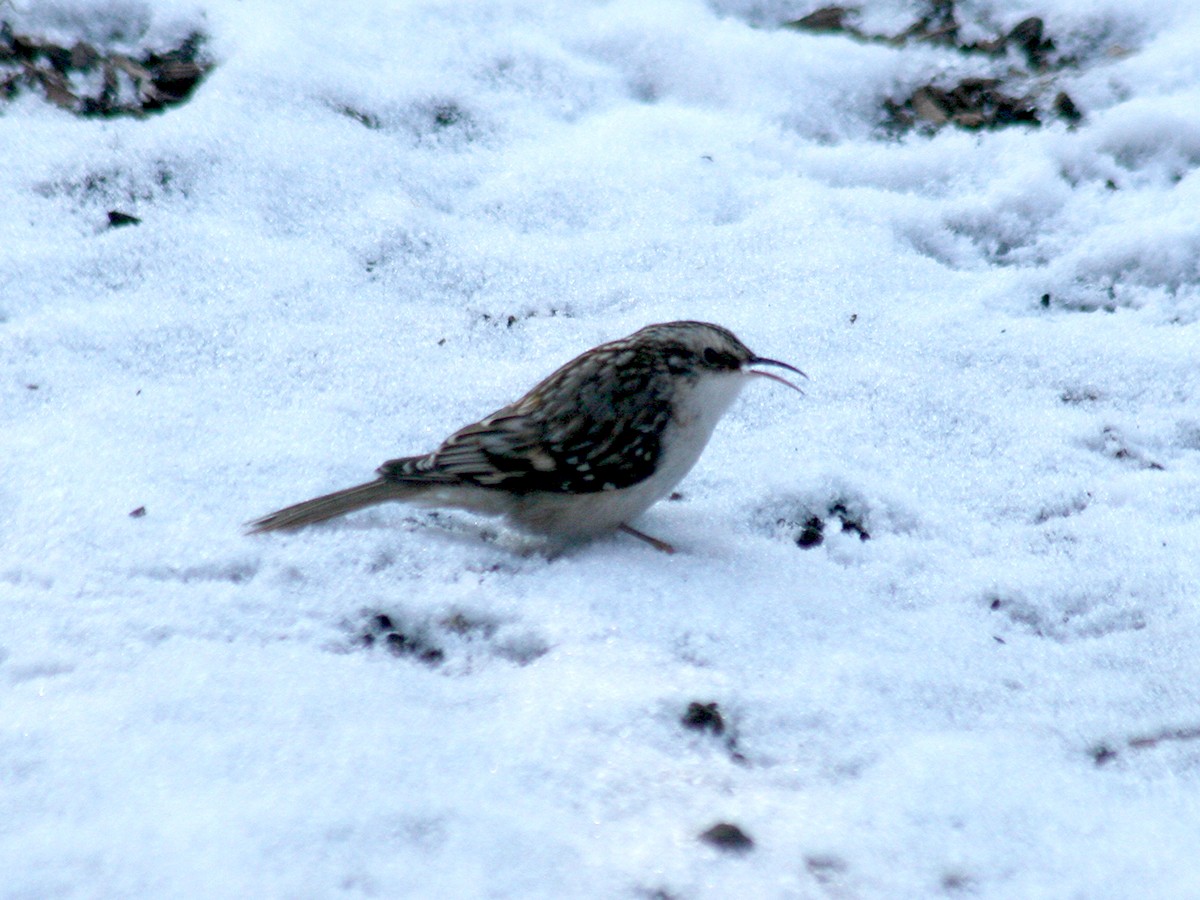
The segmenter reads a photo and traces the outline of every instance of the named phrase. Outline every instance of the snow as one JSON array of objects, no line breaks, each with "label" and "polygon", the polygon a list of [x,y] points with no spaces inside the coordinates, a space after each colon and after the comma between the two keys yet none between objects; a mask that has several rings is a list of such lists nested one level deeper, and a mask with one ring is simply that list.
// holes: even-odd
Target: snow
[{"label": "snow", "polygon": [[[1200,57],[1200,14],[1189,0],[1140,6],[1110,0],[960,3],[975,40],[1035,14],[1079,65],[1048,77],[1085,111],[1081,125],[883,137],[880,106],[941,74],[1005,67],[927,45],[900,48],[767,27],[815,8],[787,2],[236,3],[59,0],[4,9],[16,32],[160,48],[200,29],[217,64],[189,102],[146,119],[79,120],[26,91],[0,110],[0,689],[0,895],[7,897],[227,896],[530,897],[1180,897],[1200,895],[1200,365]],[[579,351],[657,320],[709,319],[812,376],[803,398],[764,380],[743,392],[675,502],[660,503],[636,524],[681,548],[672,558],[620,534],[554,557],[488,521],[388,506],[292,535],[243,536],[240,523],[308,496],[363,481],[383,459],[418,452],[510,400]],[[895,0],[866,13],[863,26],[897,32],[916,17],[917,4]],[[698,840],[716,822],[736,823],[755,847],[732,854]],[[689,731],[679,722],[691,702],[719,704],[724,734]],[[813,516],[825,523],[819,546],[795,542]],[[106,228],[111,209],[140,217],[138,226]],[[386,631],[403,632],[411,652],[388,652]]]}]

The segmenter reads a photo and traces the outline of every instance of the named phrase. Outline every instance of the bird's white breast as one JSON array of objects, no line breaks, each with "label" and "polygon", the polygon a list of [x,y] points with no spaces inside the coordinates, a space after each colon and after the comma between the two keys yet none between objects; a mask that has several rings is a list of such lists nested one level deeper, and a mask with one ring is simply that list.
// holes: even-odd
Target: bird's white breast
[{"label": "bird's white breast", "polygon": [[739,372],[704,375],[692,384],[681,389],[675,403],[675,414],[662,439],[660,459],[655,474],[641,483],[650,486],[650,492],[653,496],[647,507],[670,492],[694,466],[707,444],[717,424],[738,396],[749,377]]},{"label": "bird's white breast", "polygon": [[720,419],[736,398],[749,377],[739,372],[705,374],[695,381],[682,383],[674,400],[672,421],[662,436],[658,461],[654,473],[642,481],[623,489],[582,494],[541,494],[516,501],[508,511],[514,523],[530,531],[563,536],[597,534],[631,521],[671,491],[693,467],[703,451]]}]

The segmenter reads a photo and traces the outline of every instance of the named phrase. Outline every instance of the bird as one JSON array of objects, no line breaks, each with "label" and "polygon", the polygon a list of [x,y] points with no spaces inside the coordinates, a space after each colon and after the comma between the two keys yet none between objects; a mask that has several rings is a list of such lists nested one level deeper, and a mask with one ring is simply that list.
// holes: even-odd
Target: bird
[{"label": "bird", "polygon": [[389,501],[402,501],[424,507],[450,507],[502,518],[508,525],[528,534],[572,544],[618,530],[667,553],[674,553],[673,545],[638,530],[630,523],[673,490],[696,463],[721,418],[748,382],[762,376],[804,393],[794,382],[761,367],[777,367],[807,378],[803,371],[785,362],[756,355],[726,327],[700,321],[677,321],[649,325],[626,337],[601,344],[568,361],[516,401],[453,433],[434,452],[384,461],[372,481],[298,503],[246,523],[249,534],[296,529]]}]

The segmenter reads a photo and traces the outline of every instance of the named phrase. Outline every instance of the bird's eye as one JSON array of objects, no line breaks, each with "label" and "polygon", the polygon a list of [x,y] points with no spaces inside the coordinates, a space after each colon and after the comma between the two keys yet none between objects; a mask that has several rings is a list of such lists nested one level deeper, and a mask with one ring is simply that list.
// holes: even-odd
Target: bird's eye
[{"label": "bird's eye", "polygon": [[728,354],[724,354],[710,347],[705,349],[703,353],[703,358],[705,363],[711,366],[718,367],[730,367],[731,361]]}]

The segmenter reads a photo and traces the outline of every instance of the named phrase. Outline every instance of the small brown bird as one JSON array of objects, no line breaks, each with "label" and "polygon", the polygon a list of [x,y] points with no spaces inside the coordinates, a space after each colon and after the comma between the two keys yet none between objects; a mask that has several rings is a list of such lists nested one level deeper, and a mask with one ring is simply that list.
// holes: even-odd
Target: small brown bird
[{"label": "small brown bird", "polygon": [[721,417],[751,377],[767,377],[800,391],[783,377],[751,367],[777,366],[807,377],[792,365],[755,355],[725,327],[700,322],[682,321],[648,326],[627,337],[600,345],[568,362],[517,401],[452,434],[432,453],[386,461],[373,481],[295,504],[248,523],[251,533],[298,528],[394,499],[428,507],[453,507],[501,517],[522,531],[568,541],[580,540],[618,529],[671,553],[672,546],[635,529],[628,523],[670,492],[696,462]]}]

